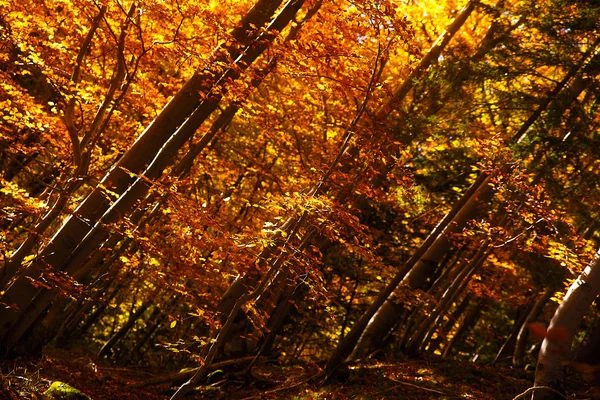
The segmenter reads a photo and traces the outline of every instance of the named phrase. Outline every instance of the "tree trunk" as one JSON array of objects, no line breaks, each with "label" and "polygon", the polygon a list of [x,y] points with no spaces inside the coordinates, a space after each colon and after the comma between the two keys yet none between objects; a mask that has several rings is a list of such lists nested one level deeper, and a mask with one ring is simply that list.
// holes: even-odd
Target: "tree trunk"
[{"label": "tree trunk", "polygon": [[444,345],[442,357],[446,358],[450,356],[454,347],[459,343],[464,340],[466,335],[468,331],[474,327],[477,323],[480,317],[482,312],[486,306],[486,301],[483,299],[476,299],[477,303],[467,312],[459,327],[454,335]]},{"label": "tree trunk", "polygon": [[538,299],[524,321],[518,333],[513,356],[513,365],[515,368],[519,368],[523,367],[526,347],[529,334],[528,324],[538,319],[541,314],[544,307],[555,292],[555,288],[549,287],[542,294]]},{"label": "tree trunk", "polygon": [[[484,202],[491,197],[493,192],[488,184],[490,177],[483,172],[480,177],[455,205],[453,209],[444,219],[451,219],[440,233],[432,232],[432,243],[424,249],[423,255],[419,257],[419,261],[402,277],[402,270],[389,285],[387,291],[391,291],[390,295],[386,297],[382,304],[373,315],[356,345],[355,354],[362,355],[370,353],[378,349],[380,338],[386,337],[397,318],[398,307],[397,302],[398,295],[402,289],[403,284],[414,290],[420,287],[419,283],[424,282],[431,267],[436,266],[451,246],[449,239],[451,235],[462,230],[468,221],[473,218],[478,210],[477,205]],[[391,287],[397,281],[401,282]],[[436,229],[442,225],[441,222]]]},{"label": "tree trunk", "polygon": [[118,329],[110,339],[104,344],[100,350],[97,355],[97,359],[101,359],[109,353],[117,342],[126,335],[145,311],[154,303],[155,297],[157,293],[155,292],[150,298],[140,305],[136,311],[130,314],[128,319],[126,323]]},{"label": "tree trunk", "polygon": [[[147,183],[139,177],[130,188],[132,180],[128,172],[138,173],[150,162],[144,174],[150,179],[158,177],[172,161],[178,150],[193,134],[200,124],[216,109],[224,91],[213,93],[214,89],[238,77],[267,48],[267,42],[273,38],[273,31],[279,31],[284,28],[300,8],[302,1],[290,1],[269,26],[267,31],[249,35],[247,31],[256,32],[252,25],[260,27],[268,20],[280,2],[271,0],[260,0],[242,20],[242,26],[234,30],[233,37],[246,46],[243,53],[233,48],[222,48],[217,51],[214,61],[233,59],[236,63],[221,73],[194,74],[147,129],[142,134],[125,155],[113,166],[100,185],[89,195],[41,252],[45,264],[60,270],[76,249],[85,241],[88,246],[99,245],[108,235],[99,229],[101,224],[115,220],[137,201],[147,190]],[[0,309],[0,318],[3,322],[0,328],[0,336],[6,344],[15,343],[25,331],[47,307],[48,301],[32,306],[30,302],[39,290],[30,283],[43,271],[38,262],[32,262],[26,270],[5,292],[1,300],[13,307]],[[108,208],[109,203],[103,187],[124,195]],[[70,273],[76,271],[79,265],[71,263]],[[204,101],[200,101],[202,94],[209,94]],[[4,347],[1,352],[5,353],[11,349]],[[90,230],[90,220],[95,229]],[[12,336],[6,341],[6,335]]]},{"label": "tree trunk", "polygon": [[[143,358],[141,351],[145,344],[150,341],[150,339],[159,327],[167,320],[168,316],[165,312],[160,313],[146,330],[145,334],[139,339],[129,353],[125,361],[132,362],[139,360]],[[149,319],[152,321],[152,318]]]},{"label": "tree trunk", "polygon": [[480,246],[477,252],[472,259],[458,275],[447,290],[443,294],[435,308],[420,326],[414,334],[406,347],[406,351],[410,354],[419,351],[423,351],[426,342],[432,333],[440,318],[451,304],[463,291],[466,287],[471,277],[483,264],[489,254],[488,249],[490,245],[489,241],[485,240]]},{"label": "tree trunk", "polygon": [[569,360],[571,345],[577,329],[593,302],[600,293],[600,249],[578,278],[570,287],[561,303],[558,307],[548,327],[548,334],[544,340],[539,354],[535,377],[535,387],[540,387],[534,393],[531,399],[538,400],[560,399],[564,398],[555,392],[541,387],[548,387],[564,394],[564,369]]},{"label": "tree trunk", "polygon": [[443,325],[443,326],[438,333],[438,336],[430,341],[429,346],[429,351],[434,352],[440,348],[444,341],[447,337],[447,332],[449,332],[460,318],[467,312],[470,303],[472,299],[472,295],[468,292],[454,310],[447,321]]},{"label": "tree trunk", "polygon": [[402,83],[399,87],[395,89],[393,95],[385,106],[378,112],[379,116],[386,115],[401,103],[413,87],[415,83],[420,80],[431,65],[436,62],[443,51],[467,20],[474,9],[476,2],[471,0],[466,4],[453,21],[437,39],[427,53],[422,59],[419,64],[407,78]]},{"label": "tree trunk", "polygon": [[[97,322],[99,321],[104,311],[110,304],[110,303],[124,287],[123,283],[119,282],[113,290],[109,294],[102,298],[100,302],[95,305],[97,306],[95,309],[84,321],[82,327],[77,330],[76,332],[79,337],[84,336],[87,331]],[[72,337],[75,331],[69,331],[65,330],[62,336],[64,342],[68,339]]]},{"label": "tree trunk", "polygon": [[[443,262],[439,265],[443,270],[441,274],[434,281],[430,290],[430,295],[435,296],[441,296],[450,286],[457,276],[465,267],[459,264],[460,256],[466,248],[466,244],[464,244],[455,252],[450,250],[446,259],[450,261],[450,254],[455,253],[452,261],[448,266]],[[435,306],[435,302],[427,305],[421,303],[411,310],[408,319],[406,315],[408,310],[404,311],[403,315],[400,319],[400,323],[396,325],[400,327],[404,326],[404,331],[400,339],[394,343],[396,349],[395,352],[399,352],[404,351],[407,343],[416,326],[420,325]],[[390,340],[392,335],[390,334],[384,343],[382,348],[385,348]],[[426,312],[422,312],[425,307]]]},{"label": "tree trunk", "polygon": [[529,299],[527,304],[521,306],[517,308],[513,326],[511,332],[497,353],[496,356],[490,365],[494,366],[508,353],[514,353],[518,336],[520,331],[524,325],[534,305],[533,303],[533,299]]}]

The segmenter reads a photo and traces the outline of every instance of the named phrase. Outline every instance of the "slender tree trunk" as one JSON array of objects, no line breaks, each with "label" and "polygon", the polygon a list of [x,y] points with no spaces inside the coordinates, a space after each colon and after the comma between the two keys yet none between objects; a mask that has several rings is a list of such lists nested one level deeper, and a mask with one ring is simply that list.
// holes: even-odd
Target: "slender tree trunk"
[{"label": "slender tree trunk", "polygon": [[427,341],[428,340],[442,315],[451,304],[463,291],[466,287],[472,276],[483,264],[489,254],[488,249],[490,245],[489,241],[485,240],[480,246],[476,254],[463,270],[458,275],[447,290],[443,294],[438,303],[434,309],[414,334],[406,347],[406,351],[410,354],[419,351],[423,351]]},{"label": "slender tree trunk", "polygon": [[126,335],[145,311],[153,304],[155,299],[156,294],[155,292],[152,296],[137,308],[135,312],[131,313],[126,323],[118,329],[110,339],[105,343],[97,354],[97,358],[100,359],[107,355],[112,349],[117,342]]},{"label": "slender tree trunk", "polygon": [[137,341],[135,346],[130,350],[128,357],[128,361],[131,362],[142,359],[141,351],[145,344],[149,342],[151,338],[159,327],[167,320],[168,315],[164,313],[161,313],[150,326],[150,327],[146,329],[146,332],[141,339]]},{"label": "slender tree trunk", "polygon": [[555,288],[549,287],[542,294],[538,299],[522,324],[518,333],[513,356],[513,365],[515,368],[519,368],[523,367],[526,347],[529,334],[528,324],[538,319],[541,314],[544,307],[555,292]]},{"label": "slender tree trunk", "polygon": [[[72,304],[65,314],[55,336],[58,345],[64,344],[69,337],[75,332],[77,327],[89,316],[88,313],[95,307],[97,311],[101,306],[106,306],[113,297],[106,296],[107,291],[119,272],[113,269],[102,279],[98,279],[94,284],[90,285],[87,289],[74,304]],[[118,289],[124,285],[120,282],[116,285]],[[113,292],[112,296],[116,295],[117,292]]]},{"label": "slender tree trunk", "polygon": [[516,311],[515,321],[512,328],[511,332],[497,353],[496,356],[490,365],[494,366],[508,353],[514,353],[518,335],[533,307],[534,306],[533,299],[530,299],[526,305],[519,307]]},{"label": "slender tree trunk", "polygon": [[[434,303],[427,306],[420,302],[410,313],[409,319],[404,315],[400,319],[401,323],[396,325],[400,327],[404,325],[404,331],[400,340],[395,343],[397,351],[404,351],[411,334],[414,333],[415,327],[421,324],[426,318],[426,314],[431,312],[435,305]],[[444,262],[439,266],[444,270],[433,283],[430,292],[432,296],[441,296],[450,286],[457,276],[465,267],[459,264],[460,256],[466,247],[466,243],[457,251],[451,264],[444,268]],[[389,340],[385,340],[383,348],[388,344]],[[409,310],[405,310],[403,314],[406,314]],[[448,255],[454,252],[450,251],[449,250]],[[422,312],[424,308],[427,312]],[[387,336],[390,338],[391,334]],[[358,346],[354,349],[357,350]]]},{"label": "slender tree trunk", "polygon": [[[396,344],[397,351],[405,351],[406,345],[417,326],[420,326],[434,308],[438,298],[444,294],[452,284],[456,278],[467,266],[459,264],[460,256],[467,246],[465,243],[456,253],[453,262],[444,268],[444,262],[439,266],[444,270],[433,283],[431,288],[430,293],[435,299],[431,304],[426,305],[421,302],[413,309],[408,319],[405,315],[399,320],[405,322],[397,325],[404,326],[404,331],[400,339]],[[448,255],[454,252],[449,250]],[[386,340],[383,347],[388,344]],[[405,314],[409,310],[405,310]],[[391,333],[388,337],[392,337]],[[471,256],[471,260],[474,256],[474,255]]]},{"label": "slender tree trunk", "polygon": [[[467,222],[474,217],[478,209],[477,205],[485,202],[492,194],[492,188],[488,185],[490,177],[483,172],[480,177],[454,206],[452,211],[440,223],[415,255],[421,254],[414,266],[407,264],[408,272],[400,271],[382,294],[389,291],[390,293],[370,318],[355,347],[359,355],[369,354],[378,348],[381,338],[385,337],[393,326],[397,318],[398,302],[398,296],[402,289],[401,285],[405,285],[412,289],[419,288],[418,284],[427,278],[428,266],[436,266],[451,246],[449,239],[451,235],[462,230]],[[350,342],[345,345],[350,346]]]},{"label": "slender tree trunk", "polygon": [[292,305],[291,300],[297,293],[297,287],[291,286],[287,288],[282,300],[277,305],[273,312],[272,312],[266,327],[266,334],[264,334],[258,342],[257,351],[253,360],[246,369],[246,373],[250,373],[251,369],[259,359],[267,354],[271,351],[274,342],[277,335],[284,325],[284,321],[287,316]]},{"label": "slender tree trunk", "polygon": [[463,298],[459,304],[452,313],[449,319],[444,324],[438,333],[438,336],[430,341],[429,346],[429,350],[432,352],[436,352],[447,338],[447,332],[449,332],[460,318],[466,313],[472,299],[472,295],[468,292]]},{"label": "slender tree trunk", "polygon": [[[109,306],[111,302],[124,287],[124,283],[118,283],[114,289],[106,296],[102,298],[93,312],[87,317],[83,323],[82,327],[77,330],[76,334],[80,337],[84,336],[87,331],[97,322],[99,321],[105,309]],[[65,341],[69,338],[71,338],[75,332],[73,331],[68,331],[64,330],[63,340]]]},{"label": "slender tree trunk", "polygon": [[483,299],[478,299],[476,304],[472,306],[465,316],[456,332],[444,345],[442,357],[446,358],[450,356],[455,346],[464,340],[466,335],[469,330],[475,327],[486,305],[486,301]]},{"label": "slender tree trunk", "polygon": [[413,71],[394,92],[388,103],[383,108],[380,114],[386,114],[391,110],[397,107],[404,99],[413,87],[415,83],[419,81],[424,75],[430,66],[437,61],[439,57],[454,36],[460,29],[468,19],[475,7],[476,1],[469,1],[457,15],[454,20],[437,39],[427,53],[422,59],[417,67]]}]

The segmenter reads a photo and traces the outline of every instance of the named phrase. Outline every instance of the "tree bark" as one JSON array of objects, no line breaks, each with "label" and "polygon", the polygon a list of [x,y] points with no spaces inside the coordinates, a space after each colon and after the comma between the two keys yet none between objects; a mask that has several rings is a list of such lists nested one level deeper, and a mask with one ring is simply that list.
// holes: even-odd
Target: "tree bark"
[{"label": "tree bark", "polygon": [[[262,27],[281,2],[272,0],[260,0],[245,16],[240,27],[233,31],[234,38],[247,47],[241,50],[231,47],[217,49],[214,60],[229,63],[228,59],[234,59],[234,64],[222,73],[195,73],[127,152],[111,169],[102,182],[82,203],[41,252],[42,263],[33,261],[24,272],[5,292],[0,300],[13,307],[0,309],[0,318],[3,322],[0,328],[0,336],[4,342],[16,343],[22,334],[48,305],[49,300],[33,306],[30,302],[39,290],[31,284],[31,279],[36,279],[47,266],[60,270],[64,269],[64,263],[72,257],[74,251],[85,241],[88,246],[98,245],[108,236],[100,228],[102,222],[114,221],[148,189],[147,183],[138,177],[130,187],[132,180],[129,172],[140,173],[146,164],[150,163],[145,172],[146,178],[157,178],[172,161],[178,150],[193,134],[198,127],[217,107],[223,91],[216,93],[214,89],[239,76],[267,47],[267,42],[273,38],[273,31],[279,31],[284,28],[300,8],[302,1],[291,1],[271,23],[265,32],[255,30],[252,26]],[[104,188],[123,194],[118,201],[110,206]],[[76,271],[79,265],[72,260],[68,273]],[[4,338],[10,333],[11,338],[7,342]],[[4,346],[2,353],[11,350]],[[14,330],[15,323],[20,326]],[[206,98],[200,101],[204,93]]]},{"label": "tree bark", "polygon": [[[548,328],[548,334],[542,344],[538,359],[535,376],[535,387],[549,387],[564,394],[564,369],[569,360],[571,345],[577,329],[593,302],[600,293],[600,249],[578,278],[570,287],[561,303],[556,310]],[[562,399],[560,395],[551,391],[541,388],[535,391],[531,399],[538,400]]]},{"label": "tree bark", "polygon": [[[474,217],[477,211],[477,205],[485,202],[493,193],[489,183],[490,176],[483,172],[480,177],[454,206],[452,211],[445,216],[443,220],[448,220],[440,233],[434,230],[431,235],[431,244],[421,251],[422,252],[414,266],[409,266],[408,272],[401,271],[389,285],[383,293],[390,292],[381,305],[373,314],[361,335],[360,339],[354,347],[356,347],[355,354],[360,355],[368,354],[378,349],[380,339],[386,336],[394,325],[397,315],[398,306],[396,305],[399,293],[402,289],[401,285],[405,285],[412,289],[418,288],[420,282],[424,282],[428,271],[427,266],[432,265],[436,266],[451,246],[450,236],[462,230],[467,222]],[[444,225],[441,221],[437,228]]]},{"label": "tree bark", "polygon": [[518,333],[513,356],[513,365],[515,368],[519,368],[523,367],[526,347],[529,334],[528,324],[539,318],[544,307],[555,292],[555,288],[549,287],[542,294],[538,299],[522,324]]},{"label": "tree bark", "polygon": [[462,341],[463,341],[469,329],[474,328],[486,306],[486,301],[479,298],[466,314],[456,332],[444,345],[442,357],[446,358],[450,356],[455,346]]}]

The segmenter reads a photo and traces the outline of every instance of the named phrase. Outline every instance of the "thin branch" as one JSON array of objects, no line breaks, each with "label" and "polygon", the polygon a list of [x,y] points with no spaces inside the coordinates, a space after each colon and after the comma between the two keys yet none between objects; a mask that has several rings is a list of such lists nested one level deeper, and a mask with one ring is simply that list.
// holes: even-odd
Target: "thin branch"
[{"label": "thin branch", "polygon": [[378,43],[377,53],[369,82],[366,91],[365,95],[358,109],[355,117],[346,131],[346,135],[342,144],[335,158],[330,165],[327,171],[323,176],[312,193],[313,197],[318,194],[323,184],[332,174],[348,148],[351,139],[355,133],[357,125],[365,111],[378,75],[380,75],[383,68],[379,65],[384,63],[382,56],[383,50],[381,46],[381,42]]},{"label": "thin branch", "polygon": [[442,395],[447,395],[447,394],[441,391],[436,390],[413,384],[395,379],[388,376],[387,378],[392,381],[398,383],[402,385],[408,386],[422,390]]},{"label": "thin branch", "polygon": [[524,399],[529,394],[535,391],[536,390],[547,390],[552,392],[556,394],[565,399],[567,399],[567,397],[563,394],[555,389],[552,388],[547,386],[534,386],[536,387],[531,387],[529,388],[524,392],[513,398],[515,399],[512,400],[517,400]]},{"label": "thin branch", "polygon": [[[81,145],[79,139],[78,130],[75,126],[74,119],[74,113],[76,102],[75,96],[71,96],[66,106],[64,120],[71,143],[73,154],[73,165],[79,170],[81,166]],[[93,37],[103,18],[106,12],[106,6],[102,5],[99,9],[99,11],[95,18],[93,19],[92,24],[81,46],[77,57],[75,63],[71,77],[71,82],[75,84],[79,83],[81,76],[81,67],[86,54],[89,52]]]},{"label": "thin branch", "polygon": [[514,241],[532,229],[538,224],[543,221],[545,221],[545,218],[540,218],[534,223],[530,225],[523,231],[500,244],[492,246],[495,248],[499,248],[505,246],[510,243]]},{"label": "thin branch", "polygon": [[121,86],[121,83],[126,74],[125,57],[124,53],[125,49],[125,39],[128,27],[132,21],[132,17],[137,6],[133,2],[126,15],[126,19],[121,28],[120,36],[117,38],[110,28],[109,30],[111,34],[115,39],[117,44],[117,65],[109,88],[104,100],[100,106],[88,131],[81,140],[81,146],[86,147],[99,130],[100,125],[105,126],[102,122],[109,105],[113,99],[116,92]]}]

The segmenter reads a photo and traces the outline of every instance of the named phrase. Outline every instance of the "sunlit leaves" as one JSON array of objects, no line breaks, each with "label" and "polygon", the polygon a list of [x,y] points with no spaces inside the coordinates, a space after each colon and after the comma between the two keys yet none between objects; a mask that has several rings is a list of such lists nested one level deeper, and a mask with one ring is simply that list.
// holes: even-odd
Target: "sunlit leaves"
[{"label": "sunlit leaves", "polygon": [[[219,106],[183,148],[182,154],[209,134],[215,134],[185,176],[166,173],[158,180],[124,171],[149,186],[149,193],[110,223],[80,217],[76,207],[94,187],[113,205],[121,194],[102,179],[193,72],[213,75],[228,69],[233,61],[212,52],[219,44],[238,49],[230,33],[254,1],[188,2],[166,0],[137,2],[130,19],[126,14],[130,3],[106,2],[108,7],[88,48],[79,51],[99,8],[89,1],[5,2],[0,34],[0,107],[3,178],[0,187],[3,214],[2,251],[10,255],[57,197],[69,197],[48,232],[35,237],[41,246],[67,218],[81,218],[81,223],[113,237],[101,245],[100,254],[113,265],[97,263],[87,279],[111,277],[104,291],[116,294],[94,334],[105,339],[111,326],[120,325],[150,297],[155,303],[142,318],[146,327],[154,309],[163,314],[156,341],[177,353],[198,352],[186,346],[203,346],[221,321],[214,312],[234,276],[263,276],[274,266],[288,274],[285,285],[306,290],[309,299],[293,303],[314,326],[325,313],[328,325],[314,328],[321,341],[310,344],[313,354],[324,355],[324,342],[332,344],[423,242],[439,221],[461,198],[480,173],[491,173],[495,197],[477,206],[472,220],[448,237],[452,250],[437,261],[429,283],[444,286],[451,266],[465,267],[482,241],[489,241],[491,254],[463,288],[463,295],[499,302],[483,321],[508,321],[511,308],[525,303],[526,291],[562,280],[564,272],[578,273],[584,254],[593,244],[593,233],[581,240],[574,230],[595,229],[598,161],[595,152],[596,99],[593,67],[571,82],[565,92],[585,86],[568,106],[560,97],[529,129],[525,139],[516,146],[511,137],[588,47],[595,36],[577,9],[568,6],[568,13],[553,10],[551,1],[535,5],[522,2],[479,3],[472,16],[399,105],[382,109],[464,4],[453,1],[363,1],[325,2],[309,22],[302,19],[316,2],[307,1],[293,23],[282,31],[238,80],[226,80],[211,92],[200,90],[201,102],[222,94]],[[67,131],[67,104],[73,98],[72,117],[76,140],[91,132],[94,136],[84,149],[90,169],[77,169],[71,164],[73,145]],[[438,304],[440,292],[402,287],[398,297],[407,307]],[[269,323],[269,306],[256,300],[243,306],[256,332]],[[238,110],[214,133],[212,124],[232,106]],[[71,76],[78,54],[83,54],[81,78],[75,83]],[[59,273],[38,284],[68,286]],[[554,333],[539,328],[539,337],[554,338]],[[67,193],[73,182],[82,184]],[[297,36],[287,36],[301,25]],[[444,338],[441,330],[432,337]]]}]

